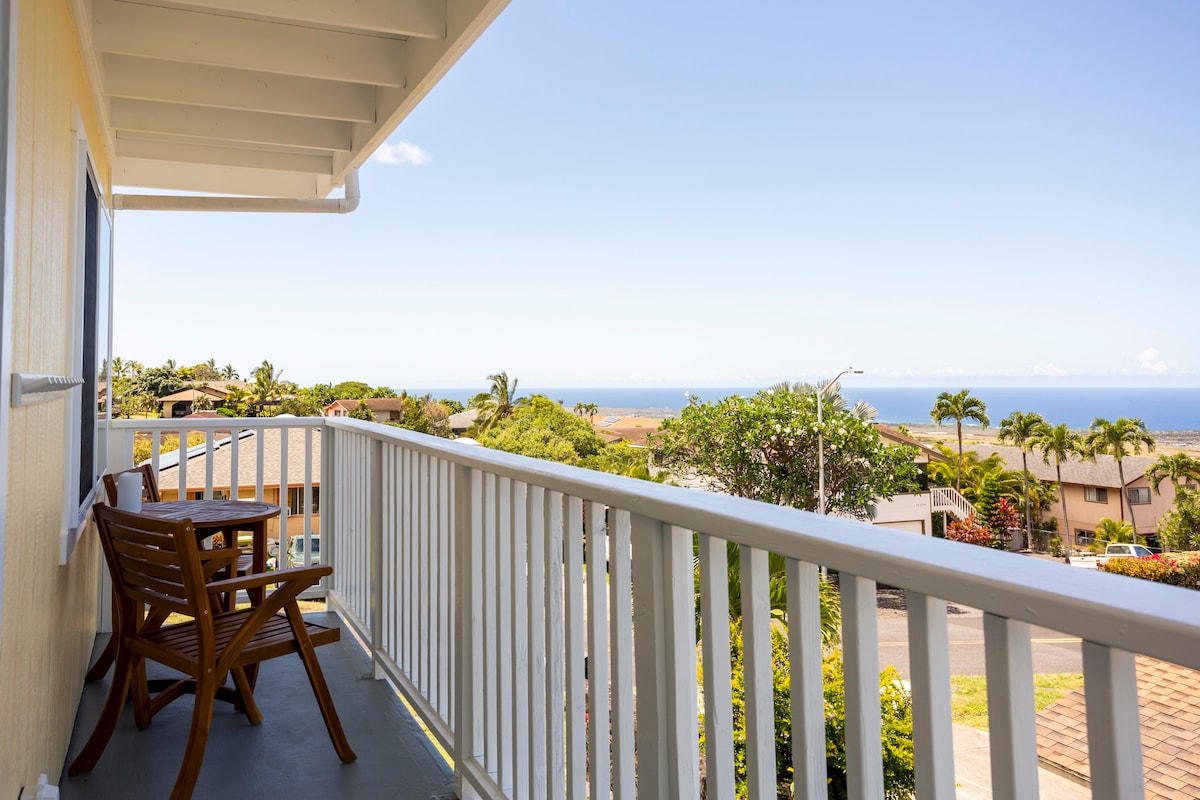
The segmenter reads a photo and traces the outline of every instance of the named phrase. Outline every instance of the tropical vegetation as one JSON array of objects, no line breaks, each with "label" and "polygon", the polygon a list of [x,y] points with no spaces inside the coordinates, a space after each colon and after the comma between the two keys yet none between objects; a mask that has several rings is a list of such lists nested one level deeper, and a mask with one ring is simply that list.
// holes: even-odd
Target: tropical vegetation
[{"label": "tropical vegetation", "polygon": [[1040,414],[1014,411],[1000,422],[998,441],[1018,447],[1022,458],[1022,474],[1024,501],[1025,535],[1030,537],[1032,530],[1029,484],[1028,455],[1040,430],[1046,427],[1046,421]]},{"label": "tropical vegetation", "polygon": [[1062,479],[1062,463],[1084,452],[1083,438],[1063,423],[1052,425],[1046,423],[1035,431],[1031,442],[1033,449],[1042,453],[1044,463],[1050,464],[1050,458],[1054,459],[1058,487],[1063,516],[1063,530],[1069,534],[1071,530],[1067,506],[1065,490]]},{"label": "tropical vegetation", "polygon": [[[1087,453],[1094,459],[1097,455],[1108,455],[1113,457],[1117,464],[1121,490],[1118,494],[1120,517],[1123,522],[1125,505],[1124,489],[1126,485],[1123,461],[1127,456],[1141,453],[1144,446],[1149,452],[1154,450],[1155,440],[1149,433],[1143,420],[1136,418],[1119,418],[1113,421],[1102,418],[1095,418],[1088,430],[1084,442]],[[1131,504],[1129,509],[1131,522],[1136,531],[1135,515]]]},{"label": "tropical vegetation", "polygon": [[986,412],[986,403],[970,394],[969,389],[964,389],[957,393],[943,392],[939,394],[930,413],[931,419],[939,425],[951,420],[955,420],[958,446],[958,474],[954,487],[961,493],[961,473],[963,454],[963,439],[962,428],[964,420],[974,421],[986,429],[990,422]]}]

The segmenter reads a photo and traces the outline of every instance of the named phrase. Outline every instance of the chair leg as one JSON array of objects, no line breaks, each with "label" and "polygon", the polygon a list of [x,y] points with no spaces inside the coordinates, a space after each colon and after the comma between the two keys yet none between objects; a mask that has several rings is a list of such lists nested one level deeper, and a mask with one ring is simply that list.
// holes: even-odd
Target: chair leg
[{"label": "chair leg", "polygon": [[93,731],[83,748],[69,767],[69,775],[75,775],[90,771],[95,767],[115,729],[129,692],[133,670],[133,658],[126,648],[117,648],[115,668],[109,693],[104,706]]},{"label": "chair leg", "polygon": [[151,709],[151,701],[148,684],[145,658],[138,657],[134,659],[133,670],[132,688],[135,724],[139,730],[144,730],[151,724],[153,713]]},{"label": "chair leg", "polygon": [[341,725],[313,646],[298,607],[293,603],[287,607],[287,615],[297,642],[298,653],[306,669],[307,674],[332,743],[339,758],[344,763],[352,763],[358,758],[351,748]]},{"label": "chair leg", "polygon": [[248,721],[251,725],[258,725],[264,719],[257,705],[253,695],[253,690],[244,669],[240,667],[234,667],[231,672],[240,700],[240,710],[246,714]]},{"label": "chair leg", "polygon": [[214,700],[217,686],[212,675],[208,674],[197,678],[193,716],[183,760],[177,779],[170,796],[170,800],[189,800],[195,787],[202,764],[211,725]]}]

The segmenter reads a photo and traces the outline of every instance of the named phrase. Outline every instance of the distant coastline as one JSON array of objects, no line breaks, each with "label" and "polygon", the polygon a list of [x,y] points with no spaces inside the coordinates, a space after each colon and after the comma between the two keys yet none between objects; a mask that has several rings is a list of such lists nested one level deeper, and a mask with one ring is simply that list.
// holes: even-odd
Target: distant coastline
[{"label": "distant coastline", "polygon": [[[1064,423],[1075,429],[1086,429],[1094,418],[1136,417],[1143,419],[1160,441],[1177,440],[1184,442],[1200,441],[1200,388],[1031,388],[1009,387],[855,387],[851,381],[842,381],[842,395],[851,403],[863,400],[878,409],[878,421],[894,425],[931,426],[929,412],[939,392],[967,388],[986,403],[993,428],[1013,410],[1039,413],[1053,424]],[[609,388],[527,388],[521,385],[517,394],[544,394],[569,408],[578,403],[594,403],[608,416],[642,416],[660,419],[678,415],[693,395],[706,402],[734,394],[751,395],[764,387],[696,387]],[[414,394],[432,393],[435,398],[450,398],[463,402],[486,387],[475,389],[432,389],[408,390]]]}]

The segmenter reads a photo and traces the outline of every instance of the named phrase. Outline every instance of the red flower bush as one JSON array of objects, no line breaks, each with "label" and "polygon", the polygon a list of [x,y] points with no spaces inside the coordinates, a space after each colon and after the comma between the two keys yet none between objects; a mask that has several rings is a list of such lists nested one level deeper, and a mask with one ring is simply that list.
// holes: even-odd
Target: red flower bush
[{"label": "red flower bush", "polygon": [[990,546],[992,539],[992,534],[986,527],[981,524],[973,513],[965,520],[960,521],[956,520],[948,524],[946,530],[946,539],[984,546]]}]

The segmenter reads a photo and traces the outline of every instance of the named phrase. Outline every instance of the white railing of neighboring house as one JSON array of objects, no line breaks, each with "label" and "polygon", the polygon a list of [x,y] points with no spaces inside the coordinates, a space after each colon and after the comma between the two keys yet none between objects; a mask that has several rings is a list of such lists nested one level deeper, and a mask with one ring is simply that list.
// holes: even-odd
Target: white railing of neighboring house
[{"label": "white railing of neighboring house", "polygon": [[977,512],[973,504],[953,488],[945,487],[930,487],[930,507],[931,513],[941,513],[948,512],[961,522]]},{"label": "white railing of neighboring house", "polygon": [[[826,797],[818,564],[838,571],[842,603],[849,797],[883,797],[876,584],[906,589],[918,797],[955,797],[947,600],[983,610],[993,791],[998,799],[1038,796],[1031,624],[1082,639],[1093,797],[1140,798],[1144,793],[1134,654],[1141,654],[1200,669],[1200,593],[1022,558],[984,548],[890,531],[727,496],[643,482],[472,447],[356,420],[322,420],[323,561],[334,565],[328,600],[369,648],[378,672],[398,686],[454,761],[459,797],[693,797],[699,796],[698,691],[702,691],[708,797],[734,796],[726,542],[739,548],[742,575],[746,753],[750,797],[774,797],[775,771],[768,555],[784,556],[788,596],[795,797]],[[694,556],[698,550],[699,594],[695,592]],[[698,688],[697,660],[705,678]]]}]

